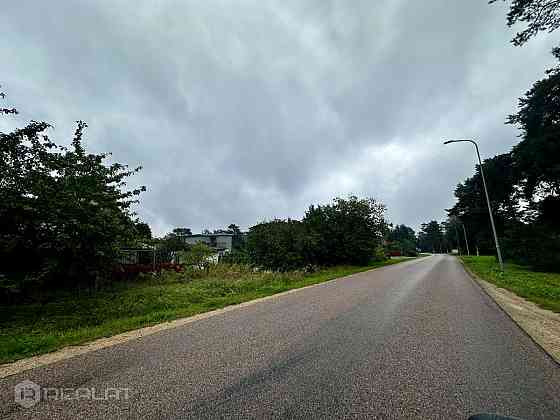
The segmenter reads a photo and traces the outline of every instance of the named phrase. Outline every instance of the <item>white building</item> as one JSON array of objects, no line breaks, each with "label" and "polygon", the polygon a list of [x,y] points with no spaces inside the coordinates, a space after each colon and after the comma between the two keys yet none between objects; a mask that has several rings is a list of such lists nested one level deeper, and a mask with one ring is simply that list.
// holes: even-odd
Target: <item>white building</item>
[{"label": "white building", "polygon": [[194,245],[198,243],[203,243],[216,250],[219,255],[223,255],[231,251],[233,246],[233,239],[234,235],[227,233],[217,233],[213,234],[199,234],[180,236],[186,243],[190,245]]}]

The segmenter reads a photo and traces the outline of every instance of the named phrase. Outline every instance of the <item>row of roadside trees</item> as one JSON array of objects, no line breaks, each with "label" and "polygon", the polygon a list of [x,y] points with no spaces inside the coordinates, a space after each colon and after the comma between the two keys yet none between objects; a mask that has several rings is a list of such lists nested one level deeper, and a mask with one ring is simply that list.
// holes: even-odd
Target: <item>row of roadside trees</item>
[{"label": "row of roadside trees", "polygon": [[417,245],[420,250],[424,252],[437,253],[448,253],[456,250],[462,254],[470,251],[469,244],[472,245],[473,252],[477,249],[475,243],[464,241],[467,236],[467,232],[460,220],[453,218],[447,218],[449,219],[441,223],[435,220],[422,224],[418,234]]},{"label": "row of roadside trees", "polygon": [[[519,101],[517,112],[507,118],[507,123],[519,127],[521,141],[509,151],[484,160],[484,169],[497,231],[501,241],[504,258],[544,270],[560,271],[560,65],[546,71],[546,77],[536,82]],[[495,249],[486,205],[480,168],[477,164],[473,175],[458,185],[455,191],[456,203],[448,212],[448,220],[439,226],[435,220],[424,226],[419,236],[421,248],[460,248],[461,237],[465,232],[472,249],[478,249],[480,253],[495,254]],[[560,3],[543,0],[528,1],[512,1],[507,17],[508,27],[520,22],[526,23],[525,29],[517,34],[511,43],[519,47],[541,31],[553,32],[560,27]],[[560,46],[551,50],[555,58],[560,60]]]}]

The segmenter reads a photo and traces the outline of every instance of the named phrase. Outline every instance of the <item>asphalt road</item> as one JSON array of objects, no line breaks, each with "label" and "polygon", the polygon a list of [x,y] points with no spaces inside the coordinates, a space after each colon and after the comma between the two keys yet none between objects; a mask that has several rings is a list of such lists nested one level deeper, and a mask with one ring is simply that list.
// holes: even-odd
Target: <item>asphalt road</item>
[{"label": "asphalt road", "polygon": [[[358,274],[195,322],[191,324],[13,376],[0,381],[0,405],[6,418],[339,418],[367,418],[464,419],[475,412],[490,411],[532,419],[560,419],[560,367],[529,339],[465,273],[456,259],[446,256],[434,256]],[[49,398],[26,410],[14,403],[14,385],[26,379],[51,389]],[[75,388],[94,389],[97,398],[102,398],[108,387],[129,389],[127,399],[122,391],[119,400],[87,400],[87,392],[75,400],[56,400],[57,388],[66,388],[66,396],[75,397]]]}]

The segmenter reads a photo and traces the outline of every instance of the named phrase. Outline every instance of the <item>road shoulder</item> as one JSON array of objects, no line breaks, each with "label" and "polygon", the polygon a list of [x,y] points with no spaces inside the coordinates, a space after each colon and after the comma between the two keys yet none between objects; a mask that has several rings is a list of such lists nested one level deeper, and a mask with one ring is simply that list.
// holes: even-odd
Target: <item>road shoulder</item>
[{"label": "road shoulder", "polygon": [[200,313],[189,317],[181,318],[141,328],[131,330],[110,336],[96,339],[81,344],[66,346],[54,351],[13,361],[0,365],[0,379],[5,378],[29,370],[49,365],[78,356],[131,341],[163,331],[180,327],[204,319],[260,303],[273,301],[293,293],[300,293],[308,289],[319,287],[357,275],[371,271],[385,269],[402,264],[414,264],[428,257],[399,261],[399,264],[390,264],[323,281],[305,286],[296,287],[292,289],[236,304],[226,306],[222,308]]},{"label": "road shoulder", "polygon": [[66,346],[52,352],[42,354],[3,364],[0,364],[0,379],[1,379],[29,370],[48,365],[84,354],[110,347],[157,333],[163,331],[176,328],[204,319],[263,302],[274,300],[290,294],[303,291],[307,289],[319,286],[348,277],[353,275],[350,275],[307,286],[297,288],[256,299],[218,309],[205,312],[185,318],[180,318],[146,327],[132,330],[111,336],[97,339],[82,344]]},{"label": "road shoulder", "polygon": [[509,316],[519,327],[523,330],[547,353],[560,365],[560,315],[548,310],[540,308],[536,304],[516,295],[510,291],[496,286],[482,279],[466,266],[462,263],[465,270],[481,287]]}]

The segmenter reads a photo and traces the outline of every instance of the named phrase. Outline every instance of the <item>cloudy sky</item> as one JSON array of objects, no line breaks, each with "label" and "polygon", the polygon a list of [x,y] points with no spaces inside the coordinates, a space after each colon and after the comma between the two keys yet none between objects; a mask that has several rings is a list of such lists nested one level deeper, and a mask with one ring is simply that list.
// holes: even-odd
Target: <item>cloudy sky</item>
[{"label": "cloudy sky", "polygon": [[308,204],[328,202],[332,197],[349,195],[371,196],[387,204],[389,220],[417,227],[422,221],[445,218],[444,209],[452,205],[454,186],[473,172],[474,151],[465,144],[442,146],[442,138],[470,137],[479,139],[483,157],[506,151],[518,141],[516,128],[504,125],[505,117],[515,110],[517,99],[554,63],[549,52],[555,40],[543,34],[520,49],[508,43],[515,33],[505,26],[506,4],[487,5],[487,0],[339,0],[66,1],[15,1],[0,5],[0,82],[9,95],[5,104],[18,107],[21,113],[15,120],[0,119],[0,131],[33,119],[51,122],[55,127],[50,136],[63,143],[70,140],[75,119],[87,120],[86,147],[95,152],[112,152],[116,161],[145,167],[130,183],[148,186],[136,211],[160,235],[177,226],[214,229],[234,222],[245,228],[260,220],[302,216]]}]

